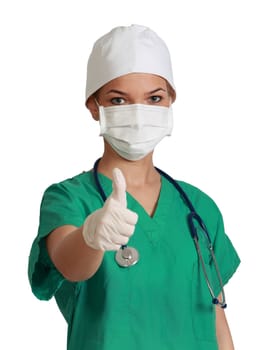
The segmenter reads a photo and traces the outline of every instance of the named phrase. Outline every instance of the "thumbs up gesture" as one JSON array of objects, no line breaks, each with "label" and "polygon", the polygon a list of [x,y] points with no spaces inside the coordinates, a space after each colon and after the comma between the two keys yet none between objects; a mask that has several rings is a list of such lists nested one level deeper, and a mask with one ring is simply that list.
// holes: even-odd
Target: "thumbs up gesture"
[{"label": "thumbs up gesture", "polygon": [[84,239],[87,245],[94,249],[103,251],[112,250],[118,250],[123,245],[127,244],[131,235],[133,234],[138,217],[136,213],[127,209],[126,192],[126,182],[123,174],[117,167],[113,171],[113,192],[107,199],[103,207],[90,214],[85,220],[82,231]]}]

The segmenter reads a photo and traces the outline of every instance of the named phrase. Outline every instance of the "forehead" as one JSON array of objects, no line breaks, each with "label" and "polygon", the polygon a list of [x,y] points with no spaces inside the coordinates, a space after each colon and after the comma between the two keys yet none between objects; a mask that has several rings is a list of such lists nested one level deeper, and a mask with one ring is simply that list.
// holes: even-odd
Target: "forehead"
[{"label": "forehead", "polygon": [[131,74],[124,75],[113,80],[103,86],[99,91],[106,91],[110,89],[122,89],[126,90],[134,88],[138,89],[142,89],[149,90],[157,88],[157,87],[165,89],[167,88],[167,84],[165,79],[157,75],[145,73],[129,73]]}]

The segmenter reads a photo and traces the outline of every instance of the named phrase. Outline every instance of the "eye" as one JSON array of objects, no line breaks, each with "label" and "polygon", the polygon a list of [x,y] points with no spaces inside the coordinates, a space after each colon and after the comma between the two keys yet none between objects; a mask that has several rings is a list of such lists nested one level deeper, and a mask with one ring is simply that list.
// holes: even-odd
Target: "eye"
[{"label": "eye", "polygon": [[150,100],[152,103],[157,103],[161,101],[163,99],[161,98],[163,97],[159,96],[154,95],[156,96],[152,96],[151,95]]},{"label": "eye", "polygon": [[116,97],[111,99],[111,103],[115,105],[119,105],[125,103],[125,99],[121,97]]}]

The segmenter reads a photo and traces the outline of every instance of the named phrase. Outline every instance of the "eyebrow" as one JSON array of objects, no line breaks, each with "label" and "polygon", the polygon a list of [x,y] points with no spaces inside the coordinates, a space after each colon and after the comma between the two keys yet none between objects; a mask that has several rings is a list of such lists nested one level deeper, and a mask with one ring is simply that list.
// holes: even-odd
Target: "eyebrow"
[{"label": "eyebrow", "polygon": [[115,94],[125,95],[123,96],[127,95],[128,95],[128,94],[122,91],[114,89],[109,90],[106,94],[117,93]]},{"label": "eyebrow", "polygon": [[[125,96],[129,94],[127,93],[119,90],[113,89],[109,90],[106,94],[109,94],[113,93],[118,94]],[[166,90],[160,87],[152,91],[145,93],[145,95],[149,95],[157,92],[160,91],[166,92]]]},{"label": "eyebrow", "polygon": [[166,92],[166,90],[160,87],[146,94],[152,94],[157,92],[160,91]]}]

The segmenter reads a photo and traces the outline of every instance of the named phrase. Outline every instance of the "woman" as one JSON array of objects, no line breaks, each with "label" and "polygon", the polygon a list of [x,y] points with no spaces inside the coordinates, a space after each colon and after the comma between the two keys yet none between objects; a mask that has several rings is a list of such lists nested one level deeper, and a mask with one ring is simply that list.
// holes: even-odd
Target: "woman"
[{"label": "woman", "polygon": [[[181,349],[229,350],[234,348],[224,312],[225,303],[224,294],[220,296],[222,284],[226,284],[239,264],[239,259],[230,241],[224,232],[222,217],[215,203],[206,195],[196,188],[183,182],[177,183],[185,192],[192,204],[187,203],[172,182],[153,166],[153,152],[156,145],[166,136],[172,133],[172,113],[171,106],[176,97],[169,53],[163,41],[151,29],[133,24],[132,26],[115,28],[96,42],[88,63],[86,95],[86,105],[93,117],[100,125],[100,133],[104,139],[104,153],[93,169],[51,186],[45,191],[41,206],[39,232],[33,244],[29,260],[29,277],[33,292],[38,298],[49,300],[53,295],[68,324],[68,350],[116,350],[125,347],[131,349]],[[220,277],[212,255],[206,244],[207,238],[197,217],[189,214],[195,210],[205,223],[213,246],[220,271]],[[191,221],[199,232],[200,259],[196,249],[197,243],[191,238]]]}]

